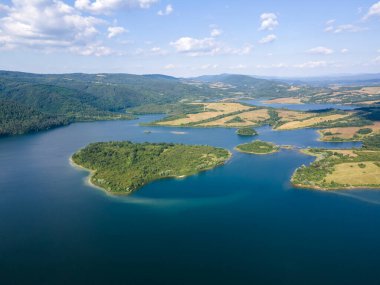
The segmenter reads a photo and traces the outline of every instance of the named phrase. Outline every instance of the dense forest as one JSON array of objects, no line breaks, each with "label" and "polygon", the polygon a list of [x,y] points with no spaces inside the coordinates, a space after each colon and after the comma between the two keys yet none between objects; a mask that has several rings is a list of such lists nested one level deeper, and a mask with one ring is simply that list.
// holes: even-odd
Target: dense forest
[{"label": "dense forest", "polygon": [[134,143],[126,141],[120,142],[92,143],[72,156],[73,162],[86,168],[94,171],[91,182],[109,192],[116,194],[127,194],[154,180],[170,177],[176,177],[192,175],[197,173],[217,166],[222,164],[230,157],[230,153],[226,150],[209,146],[184,145],[180,144],[160,143],[156,144],[152,143]]},{"label": "dense forest", "polygon": [[45,130],[59,126],[66,125],[71,121],[67,117],[52,115],[48,115],[40,112],[33,109],[11,101],[4,100],[0,100],[0,136],[5,136],[22,134],[30,132]]},{"label": "dense forest", "polygon": [[[134,115],[127,114],[125,109],[147,105],[156,109],[152,112],[161,112],[160,108],[155,106],[164,106],[173,104],[172,111],[178,106],[178,102],[182,100],[203,100],[207,98],[214,98],[221,96],[219,91],[207,87],[207,85],[197,86],[185,83],[178,79],[166,76],[152,75],[143,76],[124,74],[74,74],[52,75],[35,74],[16,72],[0,71],[0,99],[1,103],[0,126],[2,130],[0,136],[19,134],[36,131],[71,122],[78,121],[119,119],[131,119]],[[195,108],[184,104],[184,108]],[[11,106],[16,106],[13,111]]]}]

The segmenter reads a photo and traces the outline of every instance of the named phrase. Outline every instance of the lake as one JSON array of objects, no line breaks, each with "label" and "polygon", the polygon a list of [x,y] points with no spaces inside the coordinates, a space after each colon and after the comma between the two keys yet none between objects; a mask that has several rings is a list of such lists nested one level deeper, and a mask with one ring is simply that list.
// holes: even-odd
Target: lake
[{"label": "lake", "polygon": [[[363,284],[379,284],[380,244],[380,190],[327,192],[293,188],[289,182],[291,174],[300,165],[310,163],[313,159],[294,150],[282,150],[278,153],[260,156],[233,152],[233,157],[226,165],[183,179],[165,179],[151,183],[132,195],[121,197],[110,196],[85,184],[88,172],[71,167],[68,159],[75,151],[91,142],[117,140],[205,144],[232,149],[237,145],[252,139],[237,136],[234,129],[212,128],[186,128],[140,127],[139,123],[152,121],[160,116],[143,116],[139,120],[78,123],[44,132],[0,139],[0,284],[137,284],[145,285],[164,284]],[[359,143],[325,143],[317,141],[319,135],[313,130],[273,131],[268,127],[260,127],[258,138],[280,144],[291,144],[299,147],[320,146],[335,148],[359,146]]]},{"label": "lake", "polygon": [[291,104],[271,103],[267,103],[266,101],[271,99],[267,98],[269,99],[257,99],[239,100],[240,102],[257,106],[267,107],[280,108],[299,111],[310,111],[315,110],[315,111],[328,109],[349,110],[353,110],[359,106],[351,105],[345,105],[328,103],[322,104],[311,103],[297,104]]}]

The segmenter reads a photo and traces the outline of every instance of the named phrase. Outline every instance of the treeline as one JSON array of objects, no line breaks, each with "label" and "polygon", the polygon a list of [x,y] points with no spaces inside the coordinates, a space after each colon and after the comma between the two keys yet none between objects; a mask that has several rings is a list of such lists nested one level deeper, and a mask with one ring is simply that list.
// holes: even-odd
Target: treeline
[{"label": "treeline", "polygon": [[0,98],[4,97],[35,107],[44,108],[44,111],[69,112],[77,113],[90,112],[95,110],[102,111],[124,113],[125,109],[150,104],[164,104],[177,103],[182,100],[190,100],[190,101],[214,98],[220,98],[224,95],[222,91],[209,88],[206,83],[200,86],[189,84],[177,78],[155,75],[107,74],[77,74],[47,75],[12,72],[0,72]]},{"label": "treeline", "polygon": [[379,150],[380,148],[380,134],[378,133],[373,135],[368,136],[363,139],[363,148],[368,149],[374,149]]},{"label": "treeline", "polygon": [[249,143],[241,144],[236,147],[237,150],[241,152],[249,153],[254,154],[267,154],[279,151],[281,149],[280,148],[272,143],[258,140],[256,140]]},{"label": "treeline", "polygon": [[125,194],[133,191],[154,180],[169,177],[174,177],[194,174],[198,172],[212,168],[225,162],[231,156],[227,150],[208,146],[184,145],[180,144],[162,143],[134,143],[126,141],[124,142],[111,142],[93,143],[74,154],[72,158],[75,163],[84,167],[95,171],[91,181],[96,185],[110,192],[118,194]]},{"label": "treeline", "polygon": [[0,136],[6,136],[15,135],[44,130],[68,124],[71,121],[66,117],[51,115],[44,114],[29,107],[10,101],[0,100]]},{"label": "treeline", "polygon": [[[220,98],[221,92],[208,87],[208,85],[197,86],[186,83],[179,79],[172,77],[156,75],[148,75],[144,76],[124,74],[78,74],[48,75],[17,72],[0,71],[0,101],[3,102],[0,110],[2,119],[0,127],[2,131],[0,135],[21,134],[61,125],[69,122],[82,121],[123,119],[130,119],[135,117],[131,114],[126,113],[127,108],[140,107],[146,105],[150,106],[152,112],[162,111],[165,105],[170,107],[168,112],[173,113],[176,107],[180,106],[181,111],[195,111],[198,107],[187,104],[177,103],[181,101],[205,100],[212,98]],[[149,108],[145,108],[145,112],[150,113]],[[16,106],[13,111],[11,106]],[[155,105],[161,106],[155,109]]]}]

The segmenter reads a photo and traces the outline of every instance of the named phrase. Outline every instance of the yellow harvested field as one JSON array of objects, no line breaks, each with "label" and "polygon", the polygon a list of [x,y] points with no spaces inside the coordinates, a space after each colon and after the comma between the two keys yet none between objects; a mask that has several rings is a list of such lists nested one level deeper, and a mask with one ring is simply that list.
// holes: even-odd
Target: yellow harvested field
[{"label": "yellow harvested field", "polygon": [[310,117],[314,115],[314,114],[302,112],[297,111],[285,110],[277,110],[279,116],[283,122],[286,121],[303,120]]},{"label": "yellow harvested field", "polygon": [[217,112],[205,112],[194,114],[188,114],[186,117],[170,121],[160,122],[159,122],[156,124],[162,125],[177,126],[190,123],[196,122],[215,117],[222,114],[223,113],[219,112],[215,111]]},{"label": "yellow harvested field", "polygon": [[380,100],[374,100],[372,101],[367,101],[357,102],[361,104],[370,105],[375,104],[380,102]]},{"label": "yellow harvested field", "polygon": [[286,98],[281,98],[273,99],[265,101],[264,102],[264,103],[269,104],[303,104],[300,98],[288,97]]},{"label": "yellow harvested field", "polygon": [[[376,122],[372,125],[370,125],[359,127],[350,127],[332,128],[320,130],[320,133],[323,135],[322,140],[328,140],[328,137],[335,137],[345,139],[351,139],[359,130],[364,128],[368,128],[372,129],[373,133],[378,132],[380,131],[380,122]],[[333,134],[334,135],[328,136],[324,136],[326,135],[324,134],[329,132]]]},{"label": "yellow harvested field", "polygon": [[348,184],[354,186],[362,186],[369,185],[367,186],[376,185],[380,185],[380,167],[373,162],[360,162],[366,167],[361,168],[358,163],[344,163],[335,165],[335,169],[332,173],[327,175],[325,179],[329,183],[333,181],[337,183],[344,184]]},{"label": "yellow harvested field", "polygon": [[290,91],[296,91],[300,90],[300,88],[296,86],[292,86],[287,90]]},{"label": "yellow harvested field", "polygon": [[[267,109],[257,109],[259,110],[250,111],[226,117],[213,121],[197,125],[200,126],[218,126],[239,127],[250,126],[270,118],[269,117]],[[227,123],[227,122],[236,117],[240,117],[244,122]]]},{"label": "yellow harvested field", "polygon": [[194,103],[199,105],[203,105],[205,109],[205,112],[198,113],[194,114],[190,114],[186,115],[186,117],[170,121],[160,122],[156,124],[160,125],[173,126],[178,126],[193,123],[212,118],[217,116],[234,112],[247,110],[253,107],[243,105],[239,103],[228,103],[222,102],[224,103],[205,103],[207,104],[199,103]]},{"label": "yellow harvested field", "polygon": [[369,94],[373,95],[380,94],[380,87],[365,87],[361,89],[360,92],[362,93]]},{"label": "yellow harvested field", "polygon": [[215,110],[220,112],[227,113],[233,112],[246,110],[252,108],[252,107],[240,104],[241,103],[232,103],[224,102],[222,103],[218,102],[216,103],[210,103],[204,104],[206,109],[208,109]]},{"label": "yellow harvested field", "polygon": [[262,121],[270,118],[269,114],[267,109],[260,109],[256,110],[243,113],[239,115],[242,119],[252,121]]},{"label": "yellow harvested field", "polygon": [[279,130],[286,130],[302,128],[310,127],[318,123],[321,123],[329,121],[333,121],[344,118],[348,116],[350,116],[350,114],[333,114],[335,115],[322,116],[318,116],[307,119],[300,121],[294,121],[286,123],[282,125],[277,128]]}]

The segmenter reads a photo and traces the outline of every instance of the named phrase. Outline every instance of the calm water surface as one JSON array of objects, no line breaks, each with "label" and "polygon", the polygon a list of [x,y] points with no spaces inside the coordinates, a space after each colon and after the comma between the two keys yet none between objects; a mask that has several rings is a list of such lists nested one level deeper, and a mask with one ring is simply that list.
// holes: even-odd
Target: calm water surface
[{"label": "calm water surface", "polygon": [[[291,150],[284,150],[276,154],[257,156],[233,152],[233,158],[224,166],[184,179],[167,179],[153,182],[131,196],[115,198],[85,184],[87,172],[74,169],[68,161],[73,152],[91,142],[117,140],[206,144],[232,149],[238,144],[252,139],[238,137],[232,129],[195,129],[138,127],[138,123],[153,120],[156,116],[148,116],[136,121],[78,123],[43,133],[0,139],[0,284],[249,284],[380,284],[380,191],[346,191],[335,193],[296,189],[289,184],[289,178],[296,167],[311,162],[312,158]],[[260,139],[282,144],[291,144],[299,146],[351,147],[360,145],[348,143],[324,143],[316,141],[318,137],[314,130],[274,131],[267,127],[257,128]],[[153,131],[147,135],[144,130]]]},{"label": "calm water surface", "polygon": [[240,103],[241,102],[258,106],[260,106],[278,108],[283,108],[292,110],[303,111],[320,110],[329,109],[348,110],[352,110],[356,108],[357,108],[357,106],[351,105],[329,104],[317,104],[313,103],[297,104],[290,104],[270,103],[266,103],[265,101],[270,99],[253,99],[251,100],[240,100]]}]

